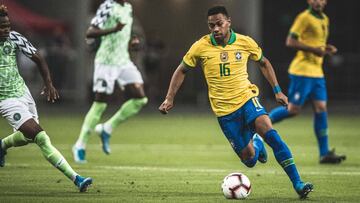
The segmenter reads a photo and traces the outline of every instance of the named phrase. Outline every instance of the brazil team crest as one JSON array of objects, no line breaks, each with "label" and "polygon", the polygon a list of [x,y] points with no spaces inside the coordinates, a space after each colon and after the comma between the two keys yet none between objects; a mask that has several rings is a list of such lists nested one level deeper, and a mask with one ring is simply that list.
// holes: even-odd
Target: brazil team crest
[{"label": "brazil team crest", "polygon": [[236,51],[238,52],[235,52],[235,57],[236,61],[240,61],[242,57],[242,56],[240,51]]},{"label": "brazil team crest", "polygon": [[228,52],[221,52],[220,55],[220,59],[223,63],[224,62],[228,61]]}]

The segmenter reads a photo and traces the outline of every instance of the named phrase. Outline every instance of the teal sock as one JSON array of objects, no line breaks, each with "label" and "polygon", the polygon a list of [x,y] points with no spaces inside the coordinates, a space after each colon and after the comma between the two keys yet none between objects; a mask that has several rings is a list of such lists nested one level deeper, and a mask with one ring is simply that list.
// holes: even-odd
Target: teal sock
[{"label": "teal sock", "polygon": [[121,107],[109,120],[105,122],[105,125],[110,126],[111,126],[112,129],[116,128],[119,124],[127,119],[132,116],[138,113],[143,106],[148,102],[148,100],[145,96],[144,98],[138,99],[131,99],[125,102]]},{"label": "teal sock", "polygon": [[88,140],[89,136],[94,129],[97,123],[100,121],[101,117],[107,106],[107,104],[102,102],[93,102],[93,103],[84,120],[79,137],[76,143],[76,146],[79,148],[85,148],[85,146]]},{"label": "teal sock", "polygon": [[272,110],[269,114],[269,116],[273,124],[274,124],[281,121],[286,118],[290,117],[292,115],[290,115],[288,110],[287,107],[281,106],[279,107],[278,107]]},{"label": "teal sock", "polygon": [[40,148],[41,151],[44,157],[54,166],[58,169],[66,176],[71,180],[74,181],[77,174],[71,167],[66,160],[62,155],[51,143],[50,139],[44,130],[43,132],[38,133],[35,138],[34,141]]},{"label": "teal sock", "polygon": [[328,139],[328,131],[327,116],[327,112],[322,112],[318,113],[315,113],[314,120],[314,127],[316,136],[318,143],[319,150],[320,154],[320,157],[325,155],[328,154],[329,150]]},{"label": "teal sock", "polygon": [[12,134],[2,139],[2,149],[6,150],[7,149],[11,147],[17,147],[27,145],[27,144],[32,142],[32,140],[25,137],[20,131],[17,131]]},{"label": "teal sock", "polygon": [[277,132],[273,129],[272,129],[265,134],[265,141],[272,149],[274,153],[274,155],[277,161],[282,167],[290,179],[294,187],[301,181],[300,176],[298,172],[291,153],[285,142],[283,142]]}]

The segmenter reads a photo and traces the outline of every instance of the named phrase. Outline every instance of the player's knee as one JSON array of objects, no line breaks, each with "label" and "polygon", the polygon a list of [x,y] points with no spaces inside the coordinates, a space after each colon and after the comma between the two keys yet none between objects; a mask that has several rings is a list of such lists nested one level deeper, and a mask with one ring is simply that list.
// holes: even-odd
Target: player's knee
[{"label": "player's knee", "polygon": [[320,106],[315,106],[315,112],[318,113],[326,112],[327,110],[327,109],[326,105],[318,105]]},{"label": "player's knee", "polygon": [[18,130],[28,139],[33,140],[35,139],[36,135],[42,131],[44,131],[43,130],[36,120],[32,119],[30,119],[28,120],[22,124]]},{"label": "player's knee", "polygon": [[105,93],[95,93],[94,101],[100,103],[107,103],[109,100],[110,96]]},{"label": "player's knee", "polygon": [[265,115],[258,117],[255,121],[255,129],[258,134],[262,136],[260,137],[264,137],[264,136],[269,130],[273,129],[272,127],[272,123],[269,117],[270,116]]}]

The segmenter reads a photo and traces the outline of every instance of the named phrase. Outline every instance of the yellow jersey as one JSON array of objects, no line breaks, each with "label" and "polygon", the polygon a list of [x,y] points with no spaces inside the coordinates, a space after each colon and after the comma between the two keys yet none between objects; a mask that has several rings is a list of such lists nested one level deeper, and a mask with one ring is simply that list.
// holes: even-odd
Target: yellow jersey
[{"label": "yellow jersey", "polygon": [[207,82],[209,99],[213,111],[218,117],[230,114],[238,109],[250,99],[258,95],[258,88],[248,80],[247,65],[248,59],[259,61],[262,57],[262,50],[252,38],[232,32],[231,30],[231,36],[226,46],[218,45],[212,35],[212,34],[204,36],[199,40],[194,43],[183,58],[183,63],[189,67],[195,68],[197,65],[201,65],[205,77]]},{"label": "yellow jersey", "polygon": [[[325,49],[329,32],[329,20],[327,16],[323,13],[319,14],[310,9],[307,9],[299,14],[296,18],[290,30],[290,35],[305,44],[314,47],[322,47]],[[295,57],[292,61],[289,68],[289,73],[295,75],[309,77],[320,78],[324,77],[322,66],[323,62],[323,57],[320,57],[312,53],[298,50]]]}]

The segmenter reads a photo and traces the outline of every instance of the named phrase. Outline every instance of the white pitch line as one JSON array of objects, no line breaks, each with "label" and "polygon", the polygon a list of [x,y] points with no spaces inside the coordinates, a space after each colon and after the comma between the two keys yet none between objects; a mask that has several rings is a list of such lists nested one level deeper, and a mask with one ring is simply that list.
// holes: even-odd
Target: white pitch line
[{"label": "white pitch line", "polygon": [[[225,173],[230,171],[232,169],[211,169],[189,168],[179,168],[157,167],[149,167],[129,166],[97,166],[96,168],[104,169],[119,170],[128,170],[147,171],[151,171],[172,172],[191,172],[210,173]],[[340,176],[344,175],[355,176],[360,176],[360,171],[340,171],[324,172],[316,171],[318,172],[312,171],[313,172],[306,171],[302,171],[301,174],[308,175],[336,175]],[[283,173],[283,171],[269,170],[246,170],[246,173],[250,173],[269,174],[276,174]]]},{"label": "white pitch line", "polygon": [[[199,168],[174,168],[168,167],[134,166],[114,166],[104,165],[102,166],[96,166],[88,168],[84,168],[81,170],[89,170],[98,169],[128,171],[147,171],[170,172],[187,172],[206,173],[210,173],[221,174],[228,173],[232,171],[237,171],[233,169],[229,169]],[[299,172],[303,175],[324,175],[347,176],[360,176],[360,171],[330,171],[332,172],[326,171],[305,171],[303,170]],[[248,169],[244,172],[250,174],[280,174],[284,172],[280,170],[256,169],[252,170]],[[7,166],[16,167],[30,167],[33,165],[27,164],[14,164],[8,163]],[[49,167],[49,164],[36,164],[36,167]],[[239,171],[241,170],[236,170]]]}]

